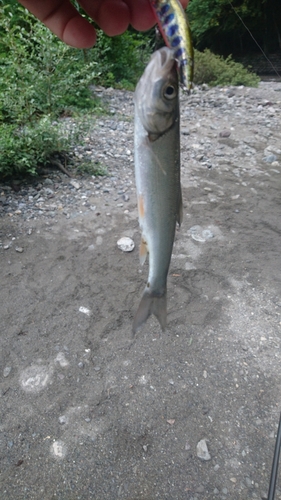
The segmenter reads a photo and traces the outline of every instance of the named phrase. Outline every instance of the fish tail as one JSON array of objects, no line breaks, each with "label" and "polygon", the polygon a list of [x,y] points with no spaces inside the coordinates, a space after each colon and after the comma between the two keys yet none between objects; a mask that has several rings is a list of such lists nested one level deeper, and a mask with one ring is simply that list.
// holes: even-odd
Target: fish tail
[{"label": "fish tail", "polygon": [[163,331],[165,330],[167,319],[167,295],[165,290],[163,294],[159,295],[153,294],[145,290],[134,319],[133,326],[133,334],[137,333],[136,332],[146,321],[151,314],[154,314],[158,320]]}]

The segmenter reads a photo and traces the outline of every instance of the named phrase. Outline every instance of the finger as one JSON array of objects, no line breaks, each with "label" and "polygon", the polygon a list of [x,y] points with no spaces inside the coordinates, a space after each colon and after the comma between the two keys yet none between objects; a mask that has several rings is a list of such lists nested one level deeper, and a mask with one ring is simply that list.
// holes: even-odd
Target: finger
[{"label": "finger", "polygon": [[147,0],[137,0],[139,1],[131,0],[133,1],[127,0],[130,10],[131,16],[131,24],[136,30],[143,31],[150,29],[155,23],[155,17],[152,10],[150,2]]},{"label": "finger", "polygon": [[[94,45],[96,38],[95,28],[84,18],[83,19],[68,0],[48,0],[43,2],[36,0],[18,0],[39,19],[62,40],[66,43],[77,48],[88,48]],[[121,34],[127,29],[130,23],[136,29],[141,31],[151,28],[155,23],[155,19],[153,15],[149,0],[80,0],[80,4],[93,20],[94,19],[103,31],[110,36]],[[183,7],[187,6],[189,0],[181,0]]]},{"label": "finger", "polygon": [[130,10],[125,0],[81,0],[79,3],[87,13],[99,26],[108,36],[114,36],[123,33],[128,27],[131,21],[130,16]]},{"label": "finger", "polygon": [[82,18],[68,0],[49,0],[44,2],[35,0],[19,0],[21,4],[31,12],[51,30],[55,34],[66,43],[77,48],[88,48],[94,45],[96,38],[95,29],[86,19]]},{"label": "finger", "polygon": [[[137,31],[142,31],[150,29],[155,23],[155,18],[151,6],[150,0],[80,0],[80,4],[87,13],[99,26],[107,35],[112,36],[120,34],[126,30],[130,23]],[[189,0],[180,0],[184,8],[187,6]]]},{"label": "finger", "polygon": [[[144,31],[150,29],[155,23],[155,16],[151,7],[150,1],[146,0],[126,0],[130,10],[131,24],[136,30],[140,31]],[[181,0],[183,8],[186,8],[189,0]]]}]

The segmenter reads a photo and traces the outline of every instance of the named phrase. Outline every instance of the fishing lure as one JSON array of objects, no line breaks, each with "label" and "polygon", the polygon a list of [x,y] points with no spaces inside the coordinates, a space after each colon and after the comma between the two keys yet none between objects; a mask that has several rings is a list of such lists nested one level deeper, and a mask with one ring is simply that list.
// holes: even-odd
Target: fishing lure
[{"label": "fishing lure", "polygon": [[179,0],[150,0],[151,5],[158,23],[159,28],[168,47],[173,50],[175,59],[177,60],[179,73],[179,77],[180,81],[189,92],[191,88],[193,77],[193,48],[190,30],[187,18]]}]

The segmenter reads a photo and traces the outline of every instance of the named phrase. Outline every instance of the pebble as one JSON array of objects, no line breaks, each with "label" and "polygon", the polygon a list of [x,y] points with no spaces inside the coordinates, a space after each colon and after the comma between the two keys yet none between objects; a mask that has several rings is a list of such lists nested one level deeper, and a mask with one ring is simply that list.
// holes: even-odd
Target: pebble
[{"label": "pebble", "polygon": [[58,362],[61,367],[64,368],[68,366],[69,365],[69,361],[66,358],[64,353],[63,352],[59,352],[56,357],[55,360],[55,362]]},{"label": "pebble", "polygon": [[53,183],[54,183],[52,179],[48,178],[47,177],[44,181],[44,184],[47,185],[53,185]]},{"label": "pebble", "polygon": [[67,423],[67,417],[65,415],[61,415],[63,416],[60,416],[58,420],[61,425],[63,425]]},{"label": "pebble", "polygon": [[132,252],[135,246],[134,242],[131,238],[127,237],[121,237],[117,242],[117,244],[118,248],[124,252]]},{"label": "pebble", "polygon": [[277,156],[273,154],[271,155],[269,155],[263,158],[263,161],[267,163],[272,163],[276,161],[277,161]]},{"label": "pebble", "polygon": [[197,443],[197,445],[196,449],[197,457],[205,461],[207,461],[211,460],[211,456],[208,449],[206,440],[204,438]]},{"label": "pebble", "polygon": [[12,367],[10,366],[6,366],[3,371],[3,374],[4,378],[7,378],[9,375],[12,369]]},{"label": "pebble", "polygon": [[15,248],[16,252],[20,253],[24,253],[22,252],[24,251],[22,247],[17,247]]},{"label": "pebble", "polygon": [[227,138],[231,135],[231,131],[229,130],[224,130],[220,132],[219,135],[219,136],[223,138]]},{"label": "pebble", "polygon": [[253,488],[254,486],[254,484],[252,480],[248,477],[246,477],[245,480],[246,484],[248,488]]},{"label": "pebble", "polygon": [[188,128],[181,128],[181,132],[182,134],[188,136],[186,135],[190,135],[190,132]]},{"label": "pebble", "polygon": [[77,181],[73,180],[71,180],[70,183],[75,189],[79,190],[81,187],[81,186]]},{"label": "pebble", "polygon": [[60,440],[53,442],[50,448],[50,452],[54,457],[58,459],[62,459],[66,456],[67,450],[67,448],[64,442]]},{"label": "pebble", "polygon": [[79,308],[79,312],[83,312],[81,313],[88,315],[86,316],[90,316],[91,312],[87,307],[81,306]]}]

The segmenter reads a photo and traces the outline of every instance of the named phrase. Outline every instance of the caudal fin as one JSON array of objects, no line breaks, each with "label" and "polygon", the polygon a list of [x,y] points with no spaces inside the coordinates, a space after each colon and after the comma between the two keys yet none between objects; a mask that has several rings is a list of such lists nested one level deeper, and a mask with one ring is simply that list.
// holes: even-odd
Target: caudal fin
[{"label": "caudal fin", "polygon": [[165,330],[167,317],[167,300],[166,291],[160,296],[152,295],[145,291],[142,298],[135,316],[133,324],[133,334],[135,334],[137,330],[141,325],[145,323],[148,318],[151,314],[154,314],[158,320],[163,331]]}]

